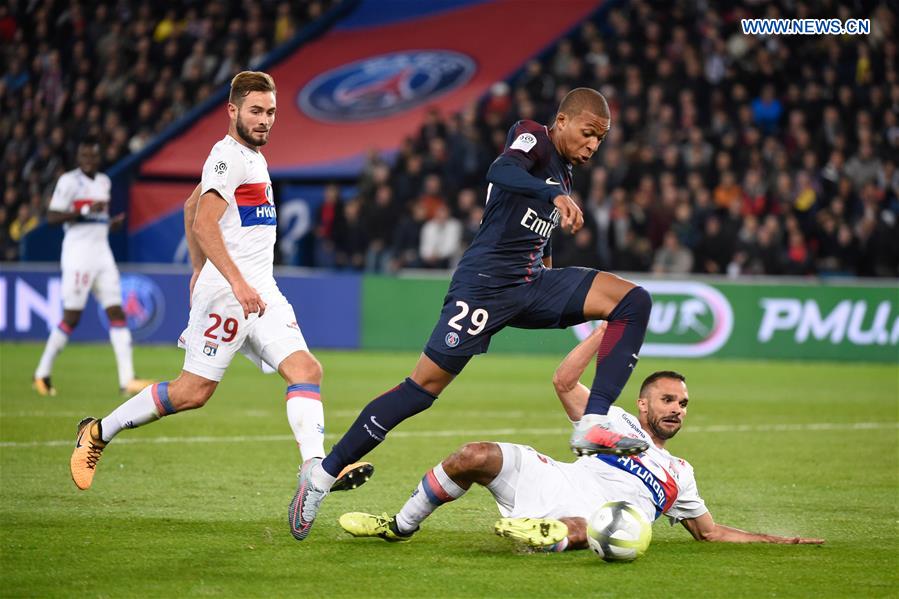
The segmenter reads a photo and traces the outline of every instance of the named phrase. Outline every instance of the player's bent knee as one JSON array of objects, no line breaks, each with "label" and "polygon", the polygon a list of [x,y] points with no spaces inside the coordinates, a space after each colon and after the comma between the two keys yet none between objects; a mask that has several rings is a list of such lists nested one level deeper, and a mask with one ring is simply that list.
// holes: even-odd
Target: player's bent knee
[{"label": "player's bent knee", "polygon": [[651,311],[652,305],[652,296],[643,286],[636,286],[630,293],[635,306],[641,311],[645,312],[647,314]]},{"label": "player's bent knee", "polygon": [[82,311],[66,310],[64,313],[62,320],[70,329],[76,328],[80,322]]},{"label": "player's bent knee", "polygon": [[312,383],[319,384],[323,378],[323,368],[320,362],[308,351],[300,351],[292,354],[282,361],[278,369],[283,378],[290,384],[307,383]]},{"label": "player's bent knee", "polygon": [[170,400],[176,412],[202,408],[213,395],[218,383],[214,381],[195,375],[186,376],[184,372],[176,380],[171,382],[168,390]]},{"label": "player's bent knee", "polygon": [[122,307],[118,305],[113,305],[115,306],[110,306],[105,309],[107,316],[110,320],[125,320],[125,315]]},{"label": "player's bent knee", "polygon": [[496,447],[494,443],[474,442],[463,445],[452,457],[461,471],[478,472],[483,471],[490,461],[491,455],[491,449]]}]

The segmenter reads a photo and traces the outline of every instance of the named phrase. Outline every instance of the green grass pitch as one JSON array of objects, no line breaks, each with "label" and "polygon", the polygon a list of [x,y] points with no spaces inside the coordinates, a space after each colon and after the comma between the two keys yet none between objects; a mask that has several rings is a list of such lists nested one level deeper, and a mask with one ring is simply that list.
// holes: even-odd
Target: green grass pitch
[{"label": "green grass pitch", "polygon": [[[0,352],[0,596],[174,597],[189,596],[290,597],[619,597],[651,595],[695,597],[824,597],[895,596],[899,584],[899,470],[897,445],[899,393],[896,365],[643,359],[618,404],[631,409],[639,380],[654,369],[679,369],[687,375],[692,400],[683,432],[669,444],[672,452],[693,462],[701,492],[717,521],[749,530],[827,538],[824,547],[695,543],[684,529],[658,520],[647,556],[631,564],[607,564],[585,551],[556,554],[524,554],[491,532],[498,513],[488,493],[480,488],[436,512],[410,544],[394,545],[375,539],[353,539],[338,529],[337,516],[349,510],[396,512],[426,470],[467,440],[501,440],[529,444],[556,458],[568,459],[566,420],[551,390],[551,373],[561,356],[527,357],[492,355],[477,358],[430,410],[403,424],[370,457],[378,470],[370,483],[357,491],[330,495],[308,540],[299,544],[289,535],[285,510],[293,493],[299,456],[284,415],[282,382],[276,375],[264,376],[238,356],[207,407],[122,434],[106,451],[91,491],[79,493],[70,480],[67,466],[77,421],[84,415],[103,416],[118,404],[112,352],[108,346],[71,344],[59,358],[54,379],[60,396],[47,399],[34,396],[28,385],[42,345],[3,343]],[[330,446],[369,399],[400,381],[412,369],[414,353],[318,352],[325,369],[324,396]],[[182,353],[174,348],[139,347],[134,358],[141,376],[171,379],[181,366]]]}]

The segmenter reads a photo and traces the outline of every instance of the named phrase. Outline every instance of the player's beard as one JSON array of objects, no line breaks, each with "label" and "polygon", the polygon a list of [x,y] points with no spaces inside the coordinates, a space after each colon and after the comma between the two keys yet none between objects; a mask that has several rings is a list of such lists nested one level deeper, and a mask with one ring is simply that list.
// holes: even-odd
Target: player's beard
[{"label": "player's beard", "polygon": [[258,147],[267,144],[268,130],[261,140],[254,138],[250,129],[245,126],[241,118],[238,113],[236,124],[236,130],[239,136],[249,145]]},{"label": "player's beard", "polygon": [[[663,416],[655,417],[650,417],[647,418],[647,422],[653,433],[657,437],[664,440],[667,440],[675,436],[680,429],[682,422],[678,423],[678,427],[673,429],[669,428],[663,428],[662,424]],[[670,427],[672,423],[666,423]]]}]

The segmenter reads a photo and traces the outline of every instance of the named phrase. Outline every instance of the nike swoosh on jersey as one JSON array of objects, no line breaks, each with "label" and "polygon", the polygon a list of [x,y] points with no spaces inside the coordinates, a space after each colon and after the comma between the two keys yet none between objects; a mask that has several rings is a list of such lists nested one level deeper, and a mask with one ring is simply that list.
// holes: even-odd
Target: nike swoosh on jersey
[{"label": "nike swoosh on jersey", "polygon": [[375,416],[371,416],[370,419],[373,424],[380,429],[386,432],[389,432],[387,431],[389,430],[382,426],[376,421]]},{"label": "nike swoosh on jersey", "polygon": [[548,177],[545,181],[547,184],[554,185],[561,185],[561,183],[553,180],[552,177]]}]

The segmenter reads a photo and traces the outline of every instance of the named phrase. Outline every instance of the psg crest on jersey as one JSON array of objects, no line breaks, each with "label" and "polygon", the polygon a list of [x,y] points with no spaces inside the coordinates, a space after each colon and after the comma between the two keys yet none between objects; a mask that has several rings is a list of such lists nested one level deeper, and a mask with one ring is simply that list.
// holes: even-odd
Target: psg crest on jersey
[{"label": "psg crest on jersey", "polygon": [[465,84],[477,70],[473,59],[459,52],[440,50],[420,50],[390,53],[350,63],[324,73],[315,78],[300,91],[297,103],[305,113],[318,120],[328,122],[362,121],[386,117],[426,103]]},{"label": "psg crest on jersey", "polygon": [[[134,274],[121,275],[122,307],[127,319],[127,324],[135,340],[139,340],[147,338],[161,325],[165,310],[165,304],[163,292],[153,280],[145,276]],[[101,319],[106,317],[101,306],[100,307]]]}]

